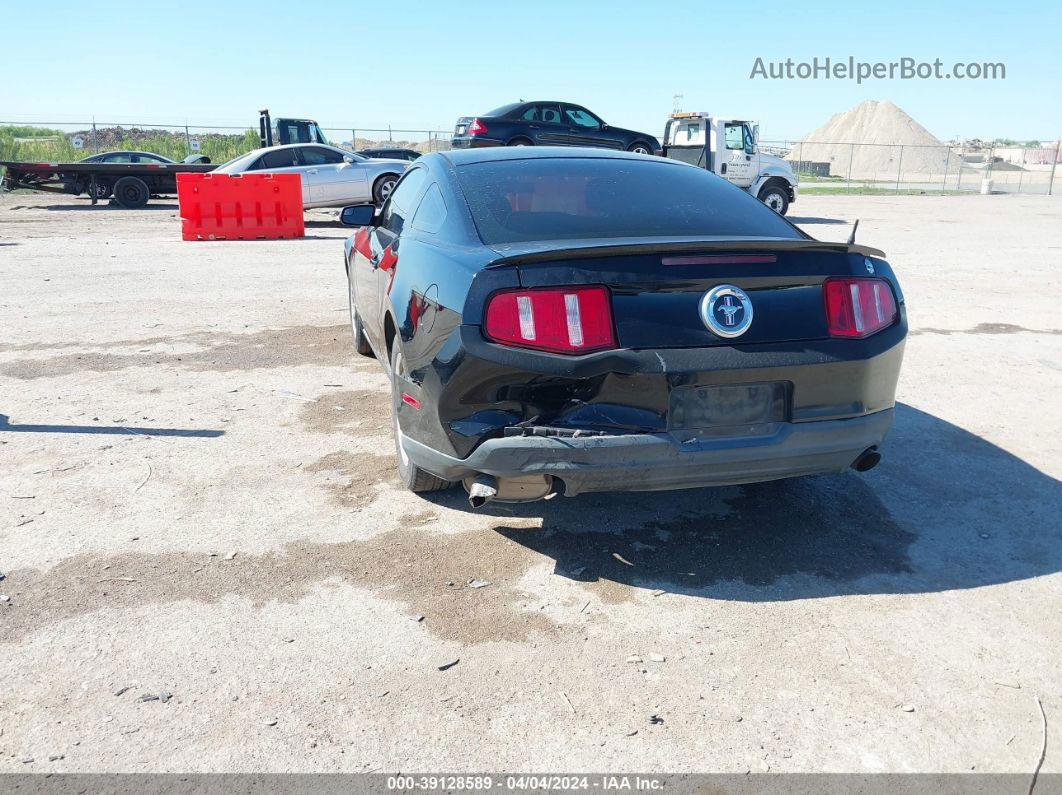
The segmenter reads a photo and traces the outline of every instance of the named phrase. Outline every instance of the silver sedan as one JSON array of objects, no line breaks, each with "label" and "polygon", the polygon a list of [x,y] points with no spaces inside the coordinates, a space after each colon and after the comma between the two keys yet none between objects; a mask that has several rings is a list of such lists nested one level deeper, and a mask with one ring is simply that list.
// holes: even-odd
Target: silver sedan
[{"label": "silver sedan", "polygon": [[401,160],[372,159],[331,146],[320,144],[294,144],[257,149],[218,167],[213,173],[228,174],[255,173],[298,173],[301,177],[304,208],[343,206],[356,203],[372,202],[382,206],[410,162]]}]

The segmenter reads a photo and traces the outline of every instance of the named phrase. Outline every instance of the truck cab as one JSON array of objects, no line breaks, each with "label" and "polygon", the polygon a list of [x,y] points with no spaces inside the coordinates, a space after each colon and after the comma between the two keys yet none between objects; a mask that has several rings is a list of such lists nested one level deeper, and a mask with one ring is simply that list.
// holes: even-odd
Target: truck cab
[{"label": "truck cab", "polygon": [[664,157],[679,160],[711,171],[755,196],[783,216],[790,204],[796,201],[798,178],[786,161],[773,155],[760,152],[758,126],[750,121],[717,118],[703,112],[672,113],[665,127],[662,152]]},{"label": "truck cab", "polygon": [[260,113],[259,132],[262,147],[302,143],[319,143],[330,145],[330,143],[315,120],[280,117],[272,120],[268,109],[261,109]]}]

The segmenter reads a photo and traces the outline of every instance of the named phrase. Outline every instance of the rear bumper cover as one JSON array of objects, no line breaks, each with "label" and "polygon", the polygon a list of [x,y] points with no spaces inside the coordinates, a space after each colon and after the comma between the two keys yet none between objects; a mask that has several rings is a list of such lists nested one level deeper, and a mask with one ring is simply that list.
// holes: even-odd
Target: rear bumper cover
[{"label": "rear bumper cover", "polygon": [[669,433],[639,433],[570,438],[528,436],[490,439],[482,443],[465,460],[450,456],[402,434],[401,442],[410,459],[421,468],[452,481],[482,472],[500,477],[535,474],[551,475],[564,481],[566,496],[593,491],[628,490],[648,491],[739,484],[845,470],[866,449],[880,444],[893,421],[892,408],[855,418],[779,423],[769,435],[698,439],[682,444]]},{"label": "rear bumper cover", "polygon": [[451,140],[451,148],[456,149],[481,148],[503,146],[505,141],[496,139],[486,138],[479,136],[454,136]]}]

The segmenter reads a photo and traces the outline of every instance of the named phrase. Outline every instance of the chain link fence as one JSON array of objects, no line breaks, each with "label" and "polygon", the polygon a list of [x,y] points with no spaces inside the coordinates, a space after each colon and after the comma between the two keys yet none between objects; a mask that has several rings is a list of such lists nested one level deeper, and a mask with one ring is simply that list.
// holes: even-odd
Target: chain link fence
[{"label": "chain link fence", "polygon": [[[180,161],[191,155],[205,155],[214,163],[220,164],[261,146],[258,127],[191,124],[176,125],[94,121],[78,122],[20,122],[0,121],[0,160],[14,161],[71,162],[100,152],[138,150],[150,152]],[[378,146],[407,148],[427,153],[450,148],[451,131],[394,128],[390,126],[368,127],[321,127],[333,145],[352,150]]]},{"label": "chain link fence", "polygon": [[931,193],[946,194],[969,193],[1016,193],[1050,195],[1054,192],[1056,171],[1060,162],[1060,141],[1024,147],[969,143],[935,146],[843,143],[806,141],[760,141],[761,150],[784,158],[800,176],[802,193]]},{"label": "chain link fence", "polygon": [[[803,141],[760,141],[761,150],[785,158],[801,177],[801,191],[808,193],[995,193],[1052,194],[1061,156],[1059,140],[1038,146],[1015,147],[970,143],[936,146],[869,144]],[[78,122],[0,122],[0,160],[71,162],[98,152],[121,150],[149,151],[180,161],[191,155],[205,155],[218,165],[261,146],[257,127],[191,124],[176,125],[94,121]],[[355,150],[379,146],[407,148],[427,152],[450,149],[451,130],[394,128],[390,126],[321,127],[334,146]]]}]

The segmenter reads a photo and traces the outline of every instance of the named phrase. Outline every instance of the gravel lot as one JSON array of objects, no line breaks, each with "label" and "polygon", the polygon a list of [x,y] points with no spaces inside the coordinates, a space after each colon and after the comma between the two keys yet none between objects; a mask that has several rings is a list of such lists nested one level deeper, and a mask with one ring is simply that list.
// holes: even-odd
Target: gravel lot
[{"label": "gravel lot", "polygon": [[[0,771],[940,771],[1031,772],[1041,749],[1040,696],[1055,732],[1062,723],[1062,433],[1062,289],[1062,202],[1046,197],[801,197],[792,219],[819,238],[844,239],[858,216],[860,241],[885,249],[904,283],[911,324],[894,430],[876,470],[739,488],[587,496],[469,512],[461,490],[423,499],[395,487],[385,376],[374,361],[356,358],[349,344],[340,229],[326,212],[311,212],[304,241],[182,243],[175,203],[126,212],[68,197],[4,194],[0,204],[0,573]],[[1049,746],[1044,772],[1062,772],[1062,751]]]}]

